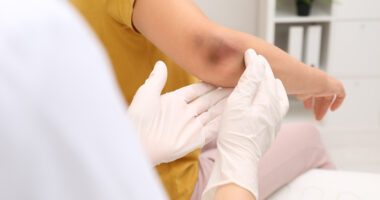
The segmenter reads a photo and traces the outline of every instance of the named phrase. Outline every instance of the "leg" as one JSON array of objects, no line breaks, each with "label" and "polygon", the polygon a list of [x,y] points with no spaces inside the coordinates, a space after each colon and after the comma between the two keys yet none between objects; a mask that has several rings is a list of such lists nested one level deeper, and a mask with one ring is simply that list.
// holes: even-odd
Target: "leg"
[{"label": "leg", "polygon": [[[286,124],[282,126],[277,138],[269,151],[264,156],[260,162],[259,167],[259,187],[261,199],[264,199],[268,197],[274,192],[297,177],[310,169],[317,168],[330,169],[334,169],[335,167],[330,160],[325,149],[324,149],[318,130],[311,125],[305,124]],[[207,184],[208,179],[211,173],[214,162],[217,152],[215,142],[213,142],[203,148],[202,153],[199,159],[200,166],[199,169],[198,181],[192,196],[192,200],[199,200],[203,191]]]},{"label": "leg", "polygon": [[307,171],[314,168],[333,169],[335,168],[330,159],[323,145],[318,131],[314,126],[306,124],[285,124],[281,129],[276,140],[273,145],[260,161],[259,168],[259,177],[260,199],[265,199],[286,184],[290,182],[297,177]]},{"label": "leg", "polygon": [[205,146],[202,150],[202,152],[199,158],[199,165],[198,180],[194,190],[193,193],[191,200],[200,200],[203,192],[206,187],[211,174],[217,153],[216,142],[211,142],[211,143]]}]

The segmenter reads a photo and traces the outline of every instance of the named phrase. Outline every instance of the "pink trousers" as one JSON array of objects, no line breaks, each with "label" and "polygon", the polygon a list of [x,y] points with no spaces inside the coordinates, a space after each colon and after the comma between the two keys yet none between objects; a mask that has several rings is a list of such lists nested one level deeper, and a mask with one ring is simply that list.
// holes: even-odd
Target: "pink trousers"
[{"label": "pink trousers", "polygon": [[[259,186],[260,200],[266,199],[277,190],[308,170],[315,168],[330,169],[335,169],[334,165],[331,161],[323,145],[318,131],[314,126],[307,124],[284,124],[281,128],[275,141],[272,146],[259,162]],[[200,200],[203,192],[206,186],[211,173],[217,152],[216,146],[216,142],[213,142],[202,149],[202,153],[199,159],[199,174],[197,184],[192,196],[192,200]]]}]

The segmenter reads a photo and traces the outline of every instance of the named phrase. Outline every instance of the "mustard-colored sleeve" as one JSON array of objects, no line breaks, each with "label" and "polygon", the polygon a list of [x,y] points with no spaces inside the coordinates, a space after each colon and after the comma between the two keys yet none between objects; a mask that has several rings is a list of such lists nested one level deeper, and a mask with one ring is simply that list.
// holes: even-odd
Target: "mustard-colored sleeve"
[{"label": "mustard-colored sleeve", "polygon": [[128,27],[129,28],[134,29],[133,27],[132,20],[133,8],[135,0],[107,0],[106,8],[109,15],[118,22]]}]

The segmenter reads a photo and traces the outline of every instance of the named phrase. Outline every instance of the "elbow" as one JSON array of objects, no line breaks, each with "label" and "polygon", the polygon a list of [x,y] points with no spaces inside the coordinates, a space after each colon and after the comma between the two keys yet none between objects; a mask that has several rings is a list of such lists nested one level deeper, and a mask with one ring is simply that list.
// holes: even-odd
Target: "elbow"
[{"label": "elbow", "polygon": [[226,36],[228,34],[222,34],[206,34],[198,37],[196,42],[198,46],[199,52],[200,57],[203,68],[197,76],[202,80],[217,86],[224,87],[234,87],[237,83],[239,79],[245,68],[244,61],[244,53],[234,41]]}]

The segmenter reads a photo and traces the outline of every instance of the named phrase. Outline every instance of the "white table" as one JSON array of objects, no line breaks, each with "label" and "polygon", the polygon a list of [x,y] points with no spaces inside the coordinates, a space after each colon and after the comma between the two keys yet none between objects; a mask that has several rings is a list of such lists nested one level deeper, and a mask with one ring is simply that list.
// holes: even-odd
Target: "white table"
[{"label": "white table", "polygon": [[337,171],[315,170],[311,170],[284,187],[271,197],[269,200],[380,200],[380,174],[361,173],[357,172]]}]

